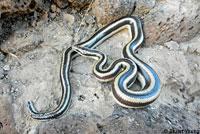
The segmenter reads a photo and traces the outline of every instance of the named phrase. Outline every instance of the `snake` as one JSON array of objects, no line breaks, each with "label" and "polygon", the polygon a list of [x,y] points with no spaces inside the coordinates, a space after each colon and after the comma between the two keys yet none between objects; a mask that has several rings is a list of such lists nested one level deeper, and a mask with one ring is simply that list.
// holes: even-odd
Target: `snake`
[{"label": "snake", "polygon": [[[118,60],[114,61],[115,65],[118,63],[124,66],[124,70],[126,70],[127,65],[131,71],[129,70],[124,73],[120,73],[119,69],[117,69],[111,63],[110,69],[112,70],[107,70],[114,73],[113,78],[109,77],[105,80],[111,79],[115,79],[113,86],[113,96],[117,103],[124,107],[142,107],[147,105],[153,102],[159,96],[160,88],[160,81],[158,76],[156,72],[148,65],[135,56],[135,53],[142,43],[144,39],[144,37],[140,20],[135,16],[125,16],[105,26],[99,30],[95,33],[87,40],[83,42],[70,46],[63,51],[61,62],[60,71],[60,78],[62,91],[62,95],[60,101],[58,105],[54,110],[46,112],[40,112],[36,109],[31,101],[28,102],[29,112],[30,110],[30,116],[35,119],[42,120],[53,119],[58,118],[64,114],[70,106],[71,98],[71,86],[69,77],[72,60],[76,57],[80,55],[80,52],[77,52],[76,46],[80,47],[80,51],[84,46],[84,48],[93,49],[100,45],[104,41],[116,33],[124,29],[128,29],[131,37],[131,41],[124,47],[122,52],[123,58]],[[134,91],[127,89],[135,80],[137,76],[143,83],[143,90],[139,91]],[[128,76],[132,74],[132,79]],[[129,78],[128,82],[123,82],[128,80]]]},{"label": "snake", "polygon": [[[116,102],[120,105],[127,108],[139,108],[144,107],[156,100],[159,95],[160,89],[160,82],[158,76],[152,68],[148,65],[137,58],[134,54],[136,51],[135,49],[142,43],[138,42],[137,43],[137,38],[136,38],[127,43],[127,45],[123,48],[123,52],[122,54],[123,58],[118,59],[112,62],[107,68],[105,67],[107,63],[107,58],[106,54],[102,53],[102,52],[84,47],[72,46],[72,49],[81,55],[87,57],[97,60],[93,68],[93,72],[97,79],[102,82],[108,82],[114,80],[112,90],[113,96]],[[141,82],[142,88],[138,90],[131,90],[131,87],[134,83],[137,77],[138,77],[139,82]],[[140,34],[137,36],[141,37]]]}]

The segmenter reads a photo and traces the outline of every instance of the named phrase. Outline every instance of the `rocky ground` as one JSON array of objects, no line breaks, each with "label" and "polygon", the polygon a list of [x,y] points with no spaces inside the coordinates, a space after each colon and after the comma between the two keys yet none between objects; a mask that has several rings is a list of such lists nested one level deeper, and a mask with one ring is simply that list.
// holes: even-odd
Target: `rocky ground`
[{"label": "rocky ground", "polygon": [[[200,35],[199,30],[200,26],[199,5],[199,0],[187,1],[177,0],[175,3],[170,0],[163,1],[163,0],[158,1],[152,0],[146,3],[141,1],[134,1],[136,2],[122,0],[110,7],[114,1],[108,0],[104,3],[100,0],[94,1],[93,7],[83,20],[83,15],[86,14],[86,8],[82,7],[91,2],[86,0],[81,3],[75,0],[63,1],[56,0],[52,2],[46,2],[46,7],[42,1],[34,1],[37,3],[30,12],[26,11],[31,7],[22,6],[20,14],[17,14],[20,9],[8,10],[0,10],[2,17],[0,21],[1,28],[0,37],[0,134],[52,134],[56,133],[63,134],[77,134],[81,133],[92,134],[96,133],[103,134],[125,134],[180,133],[192,133],[196,134],[200,133]],[[137,56],[155,69],[161,80],[161,92],[160,96],[154,103],[147,107],[142,109],[131,109],[123,108],[114,102],[112,97],[111,88],[111,83],[101,83],[97,81],[92,73],[92,68],[95,60],[78,57],[73,61],[70,77],[72,84],[72,102],[70,108],[61,118],[47,121],[39,121],[31,118],[28,111],[27,102],[32,100],[39,111],[50,111],[54,109],[59,102],[61,94],[61,88],[59,76],[59,72],[62,52],[66,48],[78,42],[88,39],[93,33],[104,25],[126,14],[138,15],[142,21],[146,38],[142,48],[138,52]],[[100,45],[97,49],[105,52],[108,56],[110,62],[115,59],[119,58],[123,47],[129,40],[129,36],[127,31],[123,30]],[[123,9],[120,13],[119,7]]]}]

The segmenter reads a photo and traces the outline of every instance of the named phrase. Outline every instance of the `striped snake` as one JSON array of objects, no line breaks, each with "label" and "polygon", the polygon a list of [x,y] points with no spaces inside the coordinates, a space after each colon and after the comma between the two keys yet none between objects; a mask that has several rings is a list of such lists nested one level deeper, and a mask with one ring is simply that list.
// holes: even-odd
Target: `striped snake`
[{"label": "striped snake", "polygon": [[[45,119],[49,119],[56,118],[62,115],[66,111],[69,106],[71,98],[71,87],[69,77],[69,75],[72,59],[81,54],[82,55],[87,57],[94,58],[98,60],[95,65],[93,71],[95,75],[99,80],[104,81],[109,81],[114,79],[113,87],[112,92],[113,92],[113,96],[117,103],[124,107],[132,108],[143,107],[153,102],[159,96],[160,90],[160,81],[158,76],[156,72],[148,65],[136,57],[135,53],[142,43],[144,38],[140,20],[136,17],[132,16],[127,16],[113,22],[107,25],[98,31],[90,38],[84,42],[69,47],[63,52],[60,71],[60,76],[62,88],[62,96],[59,105],[52,111],[45,113],[41,113],[36,110],[32,102],[28,102],[28,104],[31,115],[32,118],[41,120]],[[104,68],[107,59],[105,54],[99,51],[92,49],[96,47],[101,43],[114,34],[125,28],[127,28],[131,36],[131,41],[124,47],[122,52],[123,58],[115,60],[108,68]],[[129,89],[129,88],[134,82],[136,78],[141,82],[142,86],[142,90],[138,91],[134,91]]]}]

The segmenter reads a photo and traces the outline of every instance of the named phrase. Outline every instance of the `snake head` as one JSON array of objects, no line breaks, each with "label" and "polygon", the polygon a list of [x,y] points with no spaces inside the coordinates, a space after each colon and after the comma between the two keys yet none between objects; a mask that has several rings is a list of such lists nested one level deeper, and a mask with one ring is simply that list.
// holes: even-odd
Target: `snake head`
[{"label": "snake head", "polygon": [[72,46],[72,50],[73,50],[79,54],[85,57],[91,58],[97,60],[103,56],[101,55],[105,56],[106,55],[101,52],[93,49],[92,49],[84,47],[74,46]]},{"label": "snake head", "polygon": [[84,47],[72,46],[72,49],[81,55],[86,56],[88,54],[88,50],[85,48]]}]

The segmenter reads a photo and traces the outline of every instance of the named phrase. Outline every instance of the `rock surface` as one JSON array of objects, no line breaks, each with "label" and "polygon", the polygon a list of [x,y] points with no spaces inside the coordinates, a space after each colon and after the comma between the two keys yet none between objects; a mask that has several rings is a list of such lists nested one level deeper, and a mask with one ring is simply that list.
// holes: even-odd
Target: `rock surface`
[{"label": "rock surface", "polygon": [[148,14],[144,16],[144,29],[146,37],[146,43],[151,45],[152,44],[157,44],[167,42],[173,40],[179,42],[187,41],[188,40],[192,38],[196,33],[200,31],[200,15],[199,17],[200,9],[200,2],[197,0],[190,0],[186,1],[180,0],[175,1],[173,0],[165,0],[167,1],[162,1],[156,4],[156,5]]},{"label": "rock surface", "polygon": [[97,22],[103,24],[107,24],[115,20],[120,18],[121,17],[126,15],[130,15],[132,14],[135,2],[134,0],[117,0],[119,1],[113,0],[95,0],[93,4],[92,5],[92,14],[97,17]]},{"label": "rock surface", "polygon": [[[113,134],[140,134],[138,133],[145,134],[151,134],[170,133],[172,124],[176,126],[172,129],[180,130],[184,128],[186,130],[197,130],[196,126],[198,126],[198,122],[193,120],[193,118],[191,115],[187,115],[184,110],[175,107],[171,107],[160,105],[160,107],[156,109],[137,109],[121,110],[118,107],[118,112],[114,112],[110,117],[105,119],[101,119],[97,117],[93,117],[89,118],[81,115],[76,115],[67,116],[66,119],[62,119],[59,121],[53,121],[50,123],[41,123],[37,129],[36,133],[68,133],[72,134],[81,133],[85,134],[89,133],[98,134],[106,133]],[[178,112],[181,114],[177,115],[177,113]],[[175,114],[176,118],[173,118]],[[187,121],[182,122],[186,119]],[[189,123],[194,123],[192,124]]]},{"label": "rock surface", "polygon": [[38,47],[40,47],[40,45],[43,41],[43,39],[42,35],[41,35],[37,32],[34,33],[36,34],[31,33],[31,35],[29,31],[25,31],[17,32],[17,30],[15,34],[14,32],[14,36],[10,37],[9,42],[5,42],[5,43],[1,45],[1,50],[5,52],[6,53],[13,53],[26,52],[34,49]]},{"label": "rock surface", "polygon": [[43,1],[39,0],[28,0],[24,1],[24,0],[19,1],[7,0],[1,0],[0,3],[0,14],[1,18],[3,16],[7,17],[5,16],[11,15],[26,14],[30,13],[34,11],[40,8],[41,10],[44,5]]},{"label": "rock surface", "polygon": [[1,82],[0,80],[0,86],[1,86],[0,93],[0,103],[1,101],[0,106],[0,133],[3,134],[11,134],[13,133],[18,134],[18,133],[15,128],[15,121],[13,115],[13,105],[11,99],[11,97],[7,95],[3,95],[2,96],[1,91],[3,87],[3,85],[1,85]]},{"label": "rock surface", "polygon": [[[143,20],[144,24],[144,29],[146,37],[146,43],[147,45],[164,43],[173,40],[180,42],[185,41],[192,38],[200,29],[200,2],[197,0],[190,0],[186,1],[182,0],[164,0],[159,1],[151,0],[152,1],[138,0],[131,1],[129,0],[121,0],[117,1],[111,0],[96,0],[92,6],[92,13],[97,19],[98,23],[107,24],[123,16],[128,15],[136,15],[140,16]],[[135,12],[134,10],[135,7]]]},{"label": "rock surface", "polygon": [[60,8],[65,8],[70,4],[65,0],[52,0],[55,2],[53,3],[57,3],[55,4]]},{"label": "rock surface", "polygon": [[[138,109],[131,109],[123,108],[117,104],[112,97],[111,91],[112,87],[112,83],[101,83],[96,80],[92,72],[94,60],[81,57],[77,57],[72,63],[72,68],[70,72],[70,78],[72,86],[72,102],[67,112],[61,117],[55,120],[43,121],[38,121],[31,118],[28,111],[27,102],[32,100],[38,110],[43,112],[52,110],[58,105],[61,95],[61,88],[59,74],[62,53],[64,49],[80,41],[84,41],[93,35],[98,28],[95,17],[87,15],[83,23],[84,24],[79,30],[80,20],[80,13],[74,14],[74,10],[64,9],[52,20],[47,18],[47,20],[35,20],[30,19],[32,23],[26,24],[25,20],[19,17],[9,21],[1,22],[1,25],[5,26],[0,38],[0,113],[0,134],[18,133],[23,134],[40,134],[56,133],[60,134],[67,133],[73,134],[80,133],[86,134],[90,133],[94,134],[111,133],[109,134],[124,133],[130,134],[134,133],[149,134],[153,133],[157,134],[180,130],[186,133],[186,130],[191,131],[200,131],[200,88],[200,54],[199,52],[200,34],[191,33],[192,40],[177,42],[175,38],[170,41],[164,41],[164,36],[162,37],[163,43],[156,41],[157,44],[153,44],[149,47],[150,38],[146,39],[143,46],[137,54],[139,58],[154,68],[158,74],[161,80],[161,93],[159,98],[152,104],[146,108]],[[107,54],[109,59],[109,63],[115,59],[121,57],[121,51],[124,46],[129,40],[128,32],[123,30],[101,44],[97,49]],[[170,1],[151,1],[146,3],[146,6],[137,6],[137,1],[135,10],[138,14],[146,16],[154,13],[155,16],[158,6]],[[72,14],[75,19],[72,23],[67,19],[63,17],[63,10],[68,14]],[[150,25],[157,21],[148,21],[148,17],[144,17],[144,25]],[[5,36],[6,32],[10,32],[9,36]],[[55,13],[59,8],[55,7]],[[147,32],[145,37],[149,37]],[[187,33],[187,30],[182,33]],[[164,13],[168,12],[164,10]]]},{"label": "rock surface", "polygon": [[78,7],[82,7],[86,6],[90,4],[92,0],[66,0],[72,4],[72,6]]},{"label": "rock surface", "polygon": [[[95,0],[92,4],[92,8],[91,13],[96,17],[99,24],[107,24],[123,16],[129,15],[133,15],[140,16],[141,19],[143,19],[145,35],[146,35],[146,44],[149,45],[156,44],[165,43],[172,40],[179,42],[187,41],[193,37],[200,29],[200,2],[197,0],[186,0],[188,1],[180,0],[157,0],[159,1],[153,0],[148,1],[142,0],[119,0],[117,1],[113,0]],[[50,3],[43,1],[33,0],[16,2],[8,0],[4,0],[0,2],[0,7],[1,9],[0,14],[4,15],[12,14],[10,15],[17,14],[27,14],[36,11],[34,14],[41,14],[42,18],[47,18],[48,14],[53,18],[55,18],[55,14],[52,15],[49,11],[48,6]],[[54,3],[60,8],[65,8],[69,6],[71,9],[75,9],[72,7],[78,7],[78,10],[83,7],[87,8],[90,3],[91,5],[91,0],[54,0]],[[59,13],[61,12],[59,8],[55,12]]]}]

